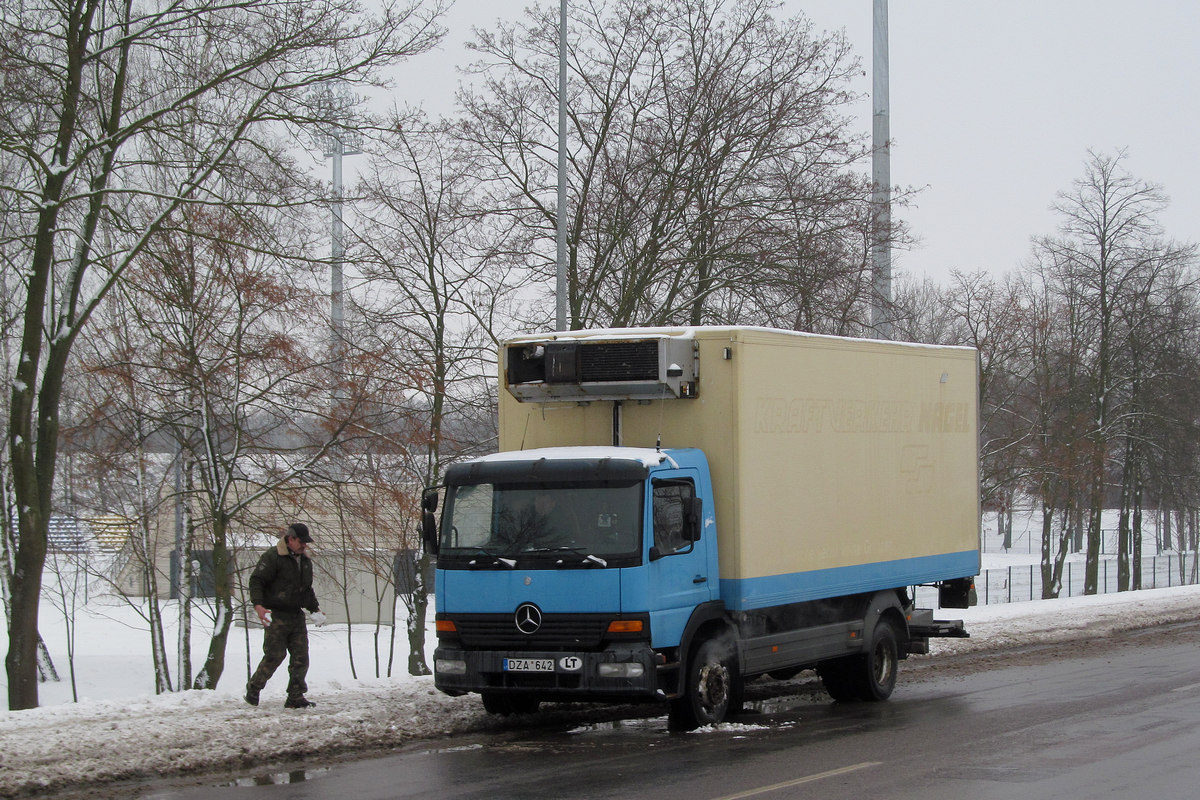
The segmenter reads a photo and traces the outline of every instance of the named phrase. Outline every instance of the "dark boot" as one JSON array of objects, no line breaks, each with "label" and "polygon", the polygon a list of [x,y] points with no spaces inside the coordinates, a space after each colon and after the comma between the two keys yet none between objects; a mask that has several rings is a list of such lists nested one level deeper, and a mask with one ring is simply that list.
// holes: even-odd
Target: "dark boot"
[{"label": "dark boot", "polygon": [[291,708],[295,709],[315,707],[316,704],[306,699],[303,695],[292,697],[288,697],[284,705],[285,708]]},{"label": "dark boot", "polygon": [[260,693],[259,690],[248,684],[246,690],[244,697],[245,701],[252,706],[258,706],[260,697]]}]

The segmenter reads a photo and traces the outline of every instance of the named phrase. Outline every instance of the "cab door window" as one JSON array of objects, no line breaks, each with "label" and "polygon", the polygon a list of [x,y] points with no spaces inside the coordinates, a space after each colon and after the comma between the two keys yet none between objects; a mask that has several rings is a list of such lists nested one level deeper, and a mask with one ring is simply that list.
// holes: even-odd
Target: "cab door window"
[{"label": "cab door window", "polygon": [[657,480],[653,482],[653,518],[654,548],[657,556],[662,556],[690,550],[694,544],[690,535],[692,511],[696,494],[692,480],[672,480]]}]

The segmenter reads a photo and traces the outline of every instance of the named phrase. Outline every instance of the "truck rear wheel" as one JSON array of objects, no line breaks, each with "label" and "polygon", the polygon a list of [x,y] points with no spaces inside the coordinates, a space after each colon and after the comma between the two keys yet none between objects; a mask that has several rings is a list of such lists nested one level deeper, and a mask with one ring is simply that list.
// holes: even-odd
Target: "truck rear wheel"
[{"label": "truck rear wheel", "polygon": [[837,702],[850,702],[858,699],[858,692],[853,679],[854,671],[858,668],[857,657],[846,657],[830,660],[819,664],[817,671],[826,690],[833,700]]},{"label": "truck rear wheel", "polygon": [[898,638],[895,627],[889,620],[881,619],[875,626],[869,646],[865,653],[857,657],[861,661],[856,673],[857,692],[860,699],[868,701],[885,701],[892,693],[896,684],[899,658]]},{"label": "truck rear wheel", "polygon": [[834,700],[840,702],[886,700],[893,692],[896,682],[899,658],[898,637],[895,626],[889,620],[879,620],[875,627],[867,650],[861,654],[834,659],[821,663],[818,667],[818,672],[827,691]]},{"label": "truck rear wheel", "polygon": [[670,703],[669,726],[672,730],[692,730],[698,727],[715,724],[724,720],[726,715],[739,709],[741,705],[742,682],[737,670],[736,658],[731,645],[715,639],[708,639],[703,642],[689,661],[683,695]]}]

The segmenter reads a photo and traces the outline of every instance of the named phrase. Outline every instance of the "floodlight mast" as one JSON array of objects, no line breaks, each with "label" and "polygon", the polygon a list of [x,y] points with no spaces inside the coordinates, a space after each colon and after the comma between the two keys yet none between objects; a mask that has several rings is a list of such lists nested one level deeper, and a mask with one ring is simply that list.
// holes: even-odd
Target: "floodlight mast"
[{"label": "floodlight mast", "polygon": [[890,122],[888,16],[888,0],[873,0],[872,176],[873,180],[871,237],[872,287],[871,318],[872,335],[876,338],[893,339],[891,254],[890,249]]},{"label": "floodlight mast", "polygon": [[333,370],[332,399],[336,402],[342,398],[343,392],[340,385],[344,375],[345,343],[344,296],[343,156],[361,154],[361,137],[347,126],[357,99],[347,88],[324,85],[314,91],[313,101],[318,121],[318,132],[313,137],[326,158],[332,159],[332,171],[330,280],[331,324],[330,358]]},{"label": "floodlight mast", "polygon": [[567,0],[560,0],[559,33],[558,114],[557,205],[556,254],[556,330],[567,330],[567,270],[566,223],[567,197],[566,158],[566,80]]}]

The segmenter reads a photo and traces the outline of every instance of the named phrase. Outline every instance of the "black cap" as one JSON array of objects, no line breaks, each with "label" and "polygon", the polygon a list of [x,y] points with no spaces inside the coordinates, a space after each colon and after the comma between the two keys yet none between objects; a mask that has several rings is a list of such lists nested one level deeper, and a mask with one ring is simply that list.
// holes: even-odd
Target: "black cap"
[{"label": "black cap", "polygon": [[304,523],[298,522],[290,524],[287,530],[287,535],[297,538],[302,542],[307,543],[312,543],[313,541],[308,528]]}]

